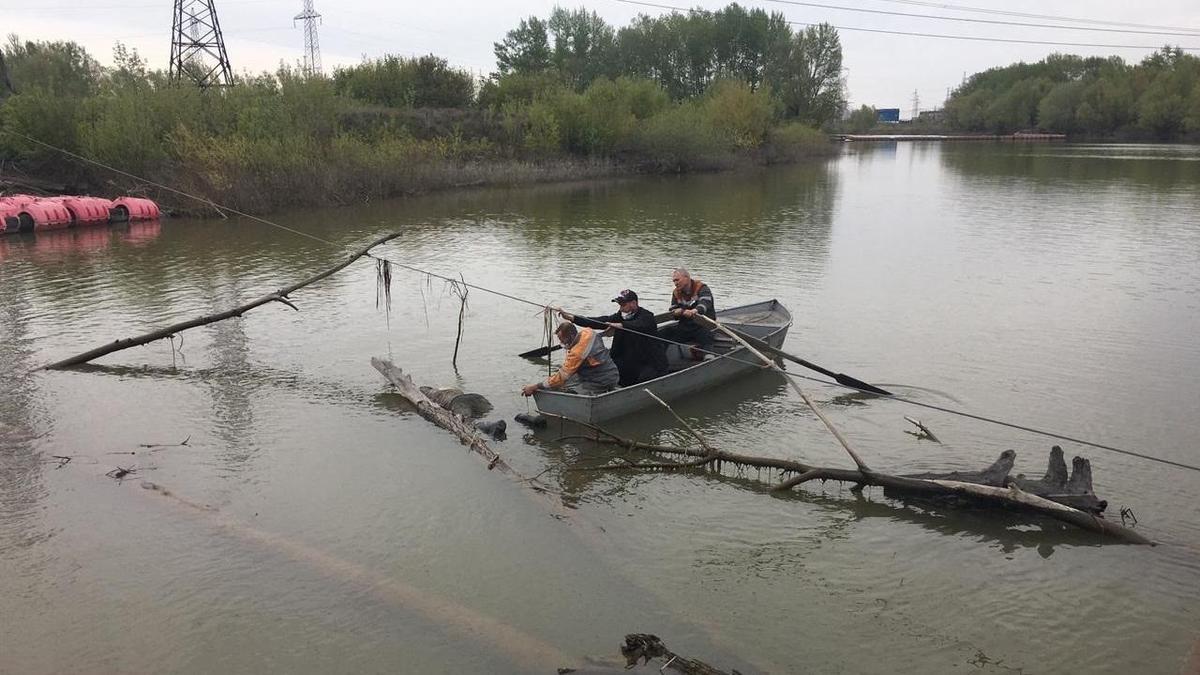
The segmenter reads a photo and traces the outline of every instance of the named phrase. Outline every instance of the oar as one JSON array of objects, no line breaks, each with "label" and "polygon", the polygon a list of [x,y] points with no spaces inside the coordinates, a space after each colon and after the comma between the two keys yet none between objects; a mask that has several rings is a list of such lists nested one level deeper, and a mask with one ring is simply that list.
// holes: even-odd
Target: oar
[{"label": "oar", "polygon": [[721,326],[702,314],[696,314],[696,318],[701,319],[712,327],[720,329],[727,329],[735,333],[755,348],[759,350],[798,364],[832,378],[840,384],[873,393],[890,396],[892,393],[843,373],[835,373],[824,368],[776,348],[761,340],[736,329],[730,329],[726,326]]},{"label": "oar", "polygon": [[[517,356],[524,358],[537,358],[546,356],[553,352],[562,349],[561,344],[554,344],[554,345],[541,347],[521,353]],[[656,323],[661,324],[674,318],[670,312],[660,314],[654,316]]]}]

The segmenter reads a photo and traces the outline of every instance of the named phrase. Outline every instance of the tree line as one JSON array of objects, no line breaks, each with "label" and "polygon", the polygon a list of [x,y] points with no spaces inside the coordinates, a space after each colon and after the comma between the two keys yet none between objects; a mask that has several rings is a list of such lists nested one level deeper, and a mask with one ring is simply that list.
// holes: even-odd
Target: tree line
[{"label": "tree line", "polygon": [[[178,186],[236,208],[264,212],[287,206],[369,200],[451,185],[516,182],[642,171],[712,170],[748,163],[773,163],[833,152],[816,125],[837,117],[844,100],[840,78],[841,51],[836,32],[826,27],[793,34],[781,18],[731,5],[720,13],[641,19],[617,32],[589,11],[555,9],[548,20],[525,19],[496,46],[497,72],[480,82],[435,54],[413,58],[390,55],[335,70],[328,78],[285,66],[273,73],[239,74],[233,86],[203,89],[169,82],[166,72],[149,68],[137,52],[117,43],[112,66],[103,67],[77,43],[8,40],[3,60],[15,91],[0,86],[0,129],[16,133],[0,133],[0,156],[31,176],[73,186],[104,185],[114,176],[22,138],[22,134],[119,169]],[[617,57],[635,36],[674,41],[679,49],[654,61],[649,47]],[[678,30],[697,31],[707,25],[712,38],[702,45]],[[786,63],[805,64],[803,71],[786,69]]]},{"label": "tree line", "polygon": [[524,19],[494,47],[498,69],[492,83],[501,87],[505,78],[547,76],[575,90],[582,90],[598,78],[630,77],[650,80],[662,88],[673,101],[702,96],[714,82],[727,78],[745,83],[752,90],[766,89],[778,104],[780,115],[819,127],[839,120],[846,106],[840,39],[835,28],[825,23],[794,32],[781,13],[744,8],[735,3],[719,10],[637,17],[630,25],[615,30],[594,12],[556,7],[546,20],[533,16]]},{"label": "tree line", "polygon": [[1037,130],[1095,137],[1150,138],[1169,140],[1200,134],[1200,59],[1177,48],[1165,47],[1132,66],[1119,57],[1083,57],[1057,53],[1033,64],[1019,63],[974,74],[950,96],[945,108],[947,125],[956,130],[998,133]]}]

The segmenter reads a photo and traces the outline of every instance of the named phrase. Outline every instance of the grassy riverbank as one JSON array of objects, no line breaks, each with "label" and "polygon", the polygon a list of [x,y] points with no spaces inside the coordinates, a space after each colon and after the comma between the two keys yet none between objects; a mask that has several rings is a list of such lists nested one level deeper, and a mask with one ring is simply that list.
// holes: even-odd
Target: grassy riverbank
[{"label": "grassy riverbank", "polygon": [[[303,74],[285,67],[275,73],[241,77],[230,87],[199,88],[169,83],[164,72],[148,70],[138,55],[117,45],[113,67],[103,67],[74,43],[23,43],[12,37],[4,53],[16,88],[0,108],[0,155],[8,176],[18,173],[32,183],[57,184],[70,191],[99,193],[140,192],[161,199],[167,207],[201,213],[198,203],[140,183],[113,170],[120,170],[247,212],[266,213],[286,208],[363,202],[462,186],[519,184],[637,174],[722,170],[828,156],[837,151],[811,120],[789,113],[788,104],[764,84],[713,74],[689,96],[674,96],[663,83],[646,77],[602,74],[573,87],[561,71],[510,72],[479,83],[433,56],[410,59],[387,57],[335,72],[332,77]],[[82,161],[35,142],[31,138],[92,160]]]}]

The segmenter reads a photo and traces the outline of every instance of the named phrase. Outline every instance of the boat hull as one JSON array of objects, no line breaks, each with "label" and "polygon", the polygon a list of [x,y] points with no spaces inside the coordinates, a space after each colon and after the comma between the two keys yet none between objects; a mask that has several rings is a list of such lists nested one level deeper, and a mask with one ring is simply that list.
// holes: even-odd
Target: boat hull
[{"label": "boat hull", "polygon": [[[759,359],[743,347],[736,347],[720,358],[710,358],[652,380],[603,394],[591,396],[548,390],[540,390],[533,396],[541,412],[593,424],[613,419],[658,405],[644,390],[648,390],[666,401],[679,400],[737,377],[761,369]],[[756,337],[777,348],[781,348],[792,321],[790,313],[776,299],[720,311],[716,315],[723,324]]]}]

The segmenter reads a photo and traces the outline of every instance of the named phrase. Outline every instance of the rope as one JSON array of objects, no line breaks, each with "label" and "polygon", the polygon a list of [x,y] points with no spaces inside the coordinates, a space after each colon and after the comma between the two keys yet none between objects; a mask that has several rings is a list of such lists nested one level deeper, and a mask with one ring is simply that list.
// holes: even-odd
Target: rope
[{"label": "rope", "polygon": [[[780,371],[785,377],[802,379],[826,385],[836,386],[950,414],[1100,449],[1193,471],[1200,472],[1200,467],[1048,431],[894,395],[882,396],[859,388],[810,376]],[[208,199],[135,175],[10,129],[0,128],[0,132],[9,133],[49,149],[176,194],[309,239],[333,246],[337,243],[281,224],[228,207],[220,206]],[[366,257],[388,262],[399,267],[435,278],[460,284],[487,293],[547,310],[547,305],[499,291],[439,274],[367,252]],[[761,364],[679,342],[618,326],[622,330],[670,344],[688,347],[702,353],[757,367]]]}]

